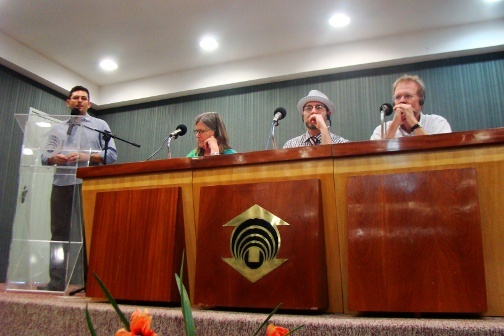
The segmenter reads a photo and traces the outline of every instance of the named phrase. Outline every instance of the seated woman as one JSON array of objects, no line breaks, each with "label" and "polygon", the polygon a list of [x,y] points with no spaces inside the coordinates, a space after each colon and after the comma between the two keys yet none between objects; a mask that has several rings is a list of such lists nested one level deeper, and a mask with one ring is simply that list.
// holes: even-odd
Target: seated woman
[{"label": "seated woman", "polygon": [[237,153],[230,147],[227,133],[225,125],[220,115],[215,112],[206,112],[199,115],[195,118],[195,127],[194,131],[197,141],[197,148],[191,151],[186,157],[195,157],[212,155],[229,154]]}]

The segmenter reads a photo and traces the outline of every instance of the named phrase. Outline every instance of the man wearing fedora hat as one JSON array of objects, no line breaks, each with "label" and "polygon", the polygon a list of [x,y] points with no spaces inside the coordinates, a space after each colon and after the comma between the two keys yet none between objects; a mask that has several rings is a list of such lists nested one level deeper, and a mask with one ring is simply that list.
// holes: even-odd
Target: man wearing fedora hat
[{"label": "man wearing fedora hat", "polygon": [[328,99],[326,95],[317,90],[311,90],[308,95],[300,100],[297,105],[298,110],[302,116],[302,119],[307,129],[307,133],[289,140],[285,144],[282,148],[291,148],[307,146],[313,146],[321,144],[332,144],[348,142],[350,141],[329,132],[329,127],[327,123],[331,124],[330,115],[334,112],[335,108],[334,103]]}]

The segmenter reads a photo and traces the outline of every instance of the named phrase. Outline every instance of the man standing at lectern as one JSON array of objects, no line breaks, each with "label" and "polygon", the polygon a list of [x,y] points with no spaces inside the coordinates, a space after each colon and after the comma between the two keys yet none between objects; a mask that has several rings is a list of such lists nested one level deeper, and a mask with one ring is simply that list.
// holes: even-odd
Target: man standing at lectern
[{"label": "man standing at lectern", "polygon": [[[396,80],[393,85],[394,115],[392,120],[386,123],[386,130],[385,137],[386,139],[433,134],[450,133],[451,129],[450,125],[446,119],[438,115],[430,114],[423,114],[422,110],[425,100],[425,86],[422,80],[416,75],[404,75]],[[370,140],[381,140],[381,124],[375,128]]]},{"label": "man standing at lectern", "polygon": [[[291,148],[307,146],[313,146],[323,144],[332,144],[348,142],[348,140],[334,134],[330,133],[329,128],[331,124],[330,117],[335,109],[334,103],[328,99],[326,95],[317,90],[311,90],[308,95],[300,100],[297,105],[298,110],[307,129],[307,133],[287,141],[283,147],[284,148]],[[327,124],[329,121],[329,127]]]},{"label": "man standing at lectern", "polygon": [[[91,106],[90,95],[87,88],[80,86],[76,86],[70,90],[66,104],[74,116],[68,120],[68,125],[62,125],[66,132],[63,136],[62,143],[74,141],[74,137],[79,137],[78,142],[80,151],[60,152],[50,157],[42,155],[42,164],[54,166],[85,166],[89,163],[90,167],[105,163],[113,163],[117,158],[117,152],[113,137],[109,142],[105,158],[105,143],[102,133],[95,131],[110,132],[110,128],[106,122],[100,119],[90,116],[87,112]],[[51,232],[50,263],[49,271],[50,275],[50,282],[36,287],[40,290],[57,291],[64,291],[66,287],[66,273],[68,258],[68,242],[70,238],[72,210],[79,211],[73,215],[81,217],[80,206],[80,197],[73,197],[80,194],[82,180],[75,178],[75,174],[70,174],[62,169],[56,169],[54,176],[50,202],[51,216]]]}]

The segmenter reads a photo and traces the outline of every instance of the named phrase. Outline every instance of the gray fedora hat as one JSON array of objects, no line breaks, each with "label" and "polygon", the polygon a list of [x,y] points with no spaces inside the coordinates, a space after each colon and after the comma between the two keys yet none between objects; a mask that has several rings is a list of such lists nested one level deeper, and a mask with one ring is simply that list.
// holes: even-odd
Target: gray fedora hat
[{"label": "gray fedora hat", "polygon": [[307,103],[311,101],[317,101],[323,103],[331,113],[335,112],[335,106],[333,102],[329,100],[327,96],[321,92],[317,90],[311,90],[308,95],[300,100],[297,105],[298,110],[301,114],[303,113],[303,109],[306,104]]}]

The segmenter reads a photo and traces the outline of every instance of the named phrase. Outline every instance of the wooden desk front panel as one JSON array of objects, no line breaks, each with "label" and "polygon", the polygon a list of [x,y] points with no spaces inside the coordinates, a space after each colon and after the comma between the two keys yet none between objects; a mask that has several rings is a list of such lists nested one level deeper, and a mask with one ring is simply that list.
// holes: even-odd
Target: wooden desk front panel
[{"label": "wooden desk front panel", "polygon": [[359,311],[396,312],[471,313],[483,313],[487,311],[479,202],[477,192],[476,173],[474,169],[448,169],[431,171],[348,177],[348,267],[349,309]]},{"label": "wooden desk front panel", "polygon": [[272,309],[283,301],[282,309],[325,312],[327,310],[328,298],[320,182],[317,178],[300,180],[224,185],[205,186],[201,188],[200,219],[198,226],[196,281],[194,304],[206,307],[222,307]]},{"label": "wooden desk front panel", "polygon": [[177,186],[181,187],[182,201],[182,208],[184,219],[186,247],[186,256],[188,268],[187,273],[189,277],[189,287],[193,290],[194,282],[193,284],[194,276],[196,255],[195,236],[195,228],[193,212],[192,187],[192,172],[189,170],[182,170],[163,173],[141,174],[127,176],[95,178],[89,178],[84,181],[82,190],[83,208],[83,213],[85,224],[85,236],[87,237],[86,244],[88,259],[90,251],[92,234],[93,222],[97,193],[104,191],[114,191],[136,189],[144,189],[156,187]]},{"label": "wooden desk front panel", "polygon": [[504,200],[504,146],[490,146],[460,149],[436,150],[418,153],[401,153],[390,155],[385,155],[340,159],[334,161],[334,166],[338,229],[340,238],[344,309],[345,313],[352,313],[348,308],[348,251],[347,228],[347,180],[349,176],[359,176],[424,171],[457,168],[476,168],[481,218],[481,224],[488,309],[486,315],[491,316],[504,316],[504,245],[501,240],[504,235],[504,208],[499,200]]},{"label": "wooden desk front panel", "polygon": [[295,161],[284,163],[274,163],[255,165],[224,167],[193,170],[193,190],[195,217],[195,222],[199,224],[200,190],[202,186],[268,182],[309,179],[314,178],[321,180],[321,188],[325,238],[327,275],[328,279],[329,311],[339,313],[343,312],[342,292],[339,253],[338,228],[336,222],[336,212],[333,167],[332,159],[327,159]]},{"label": "wooden desk front panel", "polygon": [[91,245],[93,250],[89,262],[88,280],[86,284],[86,295],[93,297],[105,297],[93,275],[95,273],[100,277],[116,300],[131,300],[155,302],[180,302],[179,290],[174,277],[180,270],[184,245],[184,233],[180,187],[155,187],[151,188],[101,192],[97,193],[97,201],[94,218],[95,220],[93,240]]}]

